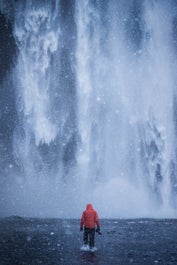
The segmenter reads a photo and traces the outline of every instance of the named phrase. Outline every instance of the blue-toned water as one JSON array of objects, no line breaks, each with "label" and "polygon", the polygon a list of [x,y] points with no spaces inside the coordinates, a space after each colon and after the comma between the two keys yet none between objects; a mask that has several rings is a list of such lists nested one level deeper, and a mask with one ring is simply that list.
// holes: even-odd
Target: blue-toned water
[{"label": "blue-toned water", "polygon": [[175,0],[111,1],[70,1],[57,0],[49,1],[10,1],[0,0],[1,20],[0,32],[1,36],[0,49],[0,205],[2,216],[13,215],[46,217],[78,217],[88,201],[92,202],[102,217],[176,217],[177,197],[176,152],[176,112],[177,108],[176,97],[176,78],[177,60],[176,56],[177,38],[177,5]]},{"label": "blue-toned water", "polygon": [[64,265],[84,265],[88,264],[103,265],[118,265],[131,264],[135,265],[139,264],[146,265],[154,264],[167,265],[172,265],[177,263],[177,241],[176,237],[177,229],[177,225],[176,220],[168,219],[161,220],[147,219],[119,219],[101,220],[102,236],[95,235],[95,242],[97,249],[94,253],[81,251],[80,248],[83,243],[82,238],[82,234],[79,230],[79,220],[75,219],[39,219],[29,218],[11,217],[0,220],[0,245],[1,265],[9,265],[14,264],[27,265],[38,264],[53,265],[57,264]]}]

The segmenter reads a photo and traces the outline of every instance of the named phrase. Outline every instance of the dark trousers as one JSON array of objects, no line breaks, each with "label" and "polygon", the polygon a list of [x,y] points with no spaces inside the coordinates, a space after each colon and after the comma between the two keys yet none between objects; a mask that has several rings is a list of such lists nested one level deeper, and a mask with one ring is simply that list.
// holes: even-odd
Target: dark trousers
[{"label": "dark trousers", "polygon": [[84,234],[83,236],[84,244],[89,244],[90,247],[94,247],[94,241],[95,233],[95,229],[93,228],[94,229],[88,228],[84,228]]}]

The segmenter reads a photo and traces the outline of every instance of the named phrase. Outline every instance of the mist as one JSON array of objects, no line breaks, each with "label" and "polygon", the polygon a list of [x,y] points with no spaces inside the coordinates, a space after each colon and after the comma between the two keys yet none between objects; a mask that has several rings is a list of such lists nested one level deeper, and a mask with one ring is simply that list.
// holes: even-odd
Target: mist
[{"label": "mist", "polygon": [[176,98],[177,40],[177,6],[174,0],[167,1],[122,1],[64,1],[60,0],[46,1],[8,1],[0,0],[1,37],[0,48],[0,176],[0,216],[14,215],[40,217],[78,218],[88,202],[92,203],[103,218],[161,217],[176,217],[177,197],[176,151],[177,126],[176,119],[177,102]]}]

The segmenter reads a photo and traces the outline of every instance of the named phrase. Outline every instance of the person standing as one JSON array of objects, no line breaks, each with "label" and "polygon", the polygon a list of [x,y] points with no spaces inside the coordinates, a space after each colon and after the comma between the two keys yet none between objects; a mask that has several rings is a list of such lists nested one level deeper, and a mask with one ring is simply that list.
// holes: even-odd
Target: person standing
[{"label": "person standing", "polygon": [[[95,235],[95,231],[97,232],[100,234],[101,234],[100,229],[100,223],[97,212],[93,209],[92,204],[87,204],[86,209],[87,210],[83,211],[80,223],[80,231],[83,231],[83,225],[84,227],[84,231],[83,238],[84,244],[85,246],[89,245],[90,249],[93,249],[95,245],[94,241]],[[97,225],[97,229],[95,230],[95,228]]]}]

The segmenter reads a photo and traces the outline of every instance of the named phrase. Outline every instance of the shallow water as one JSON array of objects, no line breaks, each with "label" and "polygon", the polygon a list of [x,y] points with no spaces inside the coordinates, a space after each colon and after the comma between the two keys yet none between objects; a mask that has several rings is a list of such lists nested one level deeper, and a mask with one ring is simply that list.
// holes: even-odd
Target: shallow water
[{"label": "shallow water", "polygon": [[0,265],[36,265],[40,264],[47,265],[70,265],[74,264],[79,265],[91,264],[104,265],[129,265],[127,264],[145,265],[157,264],[164,265],[177,264],[177,219],[172,219],[155,220],[153,219],[135,219],[101,220],[102,236],[96,234],[95,238],[95,242],[97,249],[94,253],[86,252],[80,250],[82,243],[82,234],[79,230],[79,220],[43,219],[14,217],[0,219]]}]

